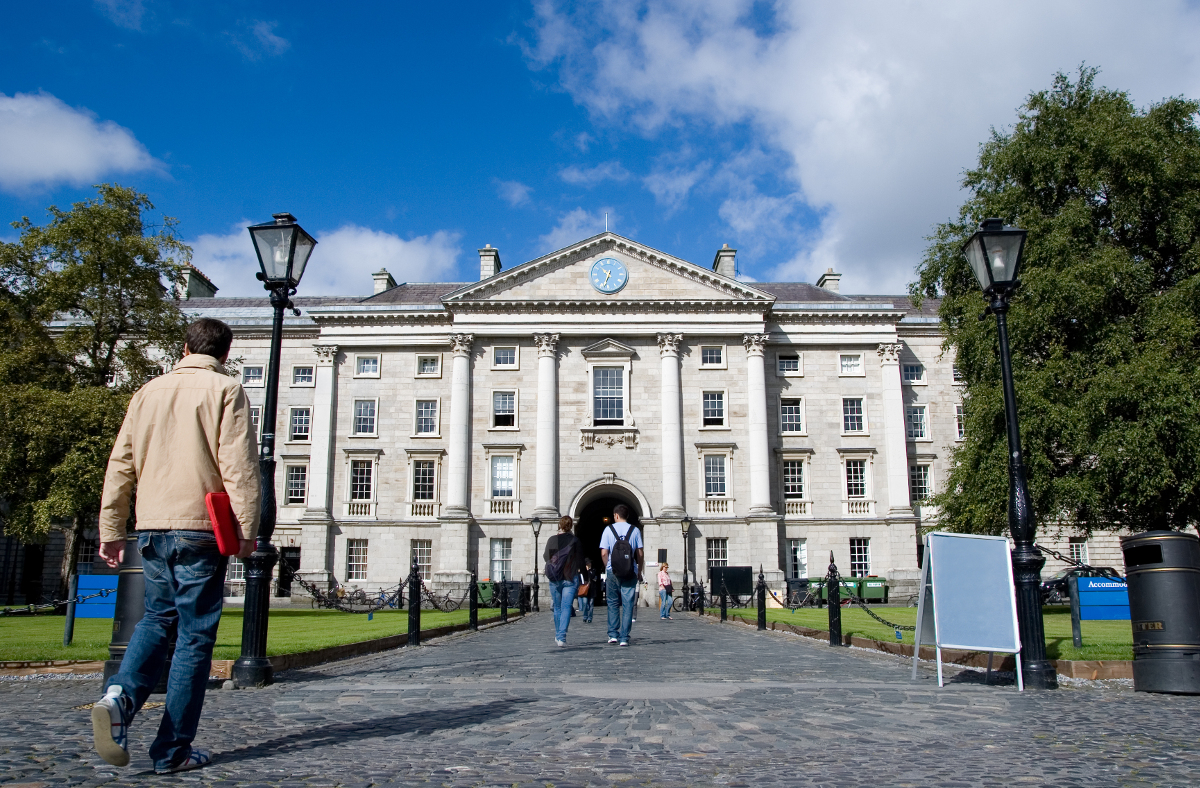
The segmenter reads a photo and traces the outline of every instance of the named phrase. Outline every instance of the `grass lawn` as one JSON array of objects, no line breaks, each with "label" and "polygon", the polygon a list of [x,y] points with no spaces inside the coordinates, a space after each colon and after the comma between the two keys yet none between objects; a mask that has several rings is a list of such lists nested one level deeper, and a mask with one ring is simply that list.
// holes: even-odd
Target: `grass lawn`
[{"label": "grass lawn", "polygon": [[[407,633],[408,623],[407,610],[377,612],[369,622],[366,615],[350,614],[327,610],[271,609],[267,649],[267,655],[293,653]],[[62,640],[65,617],[61,616],[0,617],[0,660],[107,660],[112,627],[112,619],[76,619],[72,646],[63,647]],[[222,616],[213,659],[234,659],[239,657],[243,616],[240,608],[226,608]],[[423,631],[447,625],[466,623],[469,611],[464,609],[455,612],[422,611],[421,622]],[[499,610],[480,608],[479,616],[480,623],[500,617]]]},{"label": "grass lawn", "polygon": [[[1065,606],[1045,606],[1043,612],[1048,657],[1052,659],[1087,660],[1132,660],[1132,631],[1129,621],[1081,621],[1083,649],[1075,649],[1072,642],[1070,608]],[[842,633],[884,641],[895,641],[895,631],[875,621],[858,607],[842,609]],[[767,619],[826,631],[828,624],[828,613],[826,609],[803,608],[794,613],[786,609],[767,609]],[[915,625],[917,608],[873,607],[874,611],[883,618],[901,625]],[[753,622],[757,620],[756,609],[731,609],[729,613]],[[903,642],[913,644],[913,633],[905,630]]]}]

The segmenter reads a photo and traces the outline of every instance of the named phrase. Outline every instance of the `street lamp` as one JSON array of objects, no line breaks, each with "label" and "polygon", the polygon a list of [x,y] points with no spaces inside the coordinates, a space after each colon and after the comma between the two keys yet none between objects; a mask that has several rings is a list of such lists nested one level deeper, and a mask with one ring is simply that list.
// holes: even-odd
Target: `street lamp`
[{"label": "street lamp", "polygon": [[692,518],[686,514],[681,520],[681,528],[683,540],[683,570],[681,587],[684,593],[684,605],[687,606],[688,594],[688,537],[692,522]]},{"label": "street lamp", "polygon": [[263,686],[273,683],[273,671],[265,653],[268,624],[270,581],[279,554],[271,542],[276,520],[275,471],[275,433],[284,311],[289,308],[299,315],[289,297],[295,293],[316,241],[296,223],[295,217],[288,213],[276,213],[273,222],[249,227],[261,270],[256,276],[270,293],[270,302],[274,310],[268,374],[260,430],[260,471],[262,486],[260,526],[254,551],[246,560],[246,585],[241,654],[234,664],[232,674],[235,683],[240,687]]},{"label": "street lamp", "polygon": [[540,612],[539,601],[539,592],[540,588],[538,564],[538,539],[543,521],[535,515],[531,520],[531,525],[534,536],[534,552],[535,568],[533,584],[533,599],[532,608],[534,612]]},{"label": "street lamp", "polygon": [[1012,552],[1019,630],[1023,651],[1022,666],[1025,686],[1044,689],[1057,689],[1056,670],[1046,658],[1040,590],[1040,570],[1046,561],[1034,547],[1035,532],[1021,446],[1006,317],[1011,296],[1019,285],[1018,277],[1023,249],[1027,234],[1025,230],[1004,225],[1002,219],[984,219],[979,229],[964,245],[963,250],[989,304],[985,313],[996,315],[1000,349],[1009,454],[1009,487],[1008,520],[1014,546]]}]

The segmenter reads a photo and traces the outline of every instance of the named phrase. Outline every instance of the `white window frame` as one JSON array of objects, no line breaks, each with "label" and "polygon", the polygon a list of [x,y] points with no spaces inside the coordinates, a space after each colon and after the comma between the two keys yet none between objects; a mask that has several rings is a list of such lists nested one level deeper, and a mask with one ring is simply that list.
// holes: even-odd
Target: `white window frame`
[{"label": "white window frame", "polygon": [[[860,351],[844,351],[838,353],[837,367],[838,377],[865,377],[866,373],[865,354]],[[858,372],[844,372],[843,359],[849,357],[858,357]]]},{"label": "white window frame", "polygon": [[[909,492],[910,502],[912,506],[925,506],[922,502],[928,500],[934,493],[934,482],[933,463],[927,460],[914,460],[909,463]],[[913,473],[917,468],[925,468],[925,481],[927,492],[927,497],[919,499],[914,495]]]},{"label": "white window frame", "polygon": [[957,404],[955,412],[955,441],[958,442],[965,440],[965,412],[963,404]]},{"label": "white window frame", "polygon": [[[808,577],[807,538],[788,538],[786,549],[786,570],[788,574],[788,579],[804,579]],[[796,560],[798,556],[802,556],[802,560]],[[799,563],[799,567],[794,566]]]},{"label": "white window frame", "polygon": [[[733,465],[735,445],[730,443],[697,443],[697,478],[698,510],[702,516],[730,516],[734,515],[735,483]],[[723,456],[725,461],[725,495],[719,497],[707,495],[705,460],[706,456]]]},{"label": "white window frame", "polygon": [[[780,508],[783,512],[786,519],[807,518],[813,517],[812,481],[811,474],[813,449],[794,449],[779,451],[777,464],[779,497],[782,504]],[[802,462],[803,488],[802,495],[798,498],[787,498],[785,491],[785,462],[797,462]]]},{"label": "white window frame", "polygon": [[[310,487],[310,478],[308,470],[308,463],[304,462],[284,462],[283,485],[283,506],[302,507],[307,506],[307,500]],[[297,502],[291,501],[289,482],[290,471],[294,468],[300,468],[304,470],[305,481],[304,484],[304,500]]]},{"label": "white window frame", "polygon": [[785,349],[776,350],[775,361],[775,368],[777,377],[804,377],[804,354],[799,351],[794,351],[797,360],[798,368],[795,370],[786,370],[781,369],[781,356],[789,356],[793,355],[793,351]]},{"label": "white window frame", "polygon": [[[351,430],[350,437],[357,438],[378,438],[380,417],[379,401],[379,397],[354,397],[351,401],[350,424]],[[369,433],[363,432],[357,432],[357,404],[360,402],[374,402],[374,431]]]},{"label": "white window frame", "polygon": [[[369,574],[369,566],[370,554],[369,539],[363,538],[348,538],[346,542],[345,557],[345,578],[347,582],[353,581],[366,582]],[[363,560],[361,566],[361,575],[351,573],[351,550],[360,546],[363,551],[362,556]],[[356,562],[355,566],[359,566]]]},{"label": "white window frame", "polygon": [[[343,514],[347,519],[362,520],[375,520],[378,516],[378,501],[380,481],[379,470],[379,460],[382,450],[374,449],[354,449],[344,448],[345,466],[344,465]],[[351,499],[352,470],[354,461],[371,461],[372,486],[370,499]]]},{"label": "white window frame", "polygon": [[[519,389],[515,388],[502,388],[491,390],[489,394],[489,431],[518,431],[520,427],[519,415],[520,411],[519,394]],[[496,415],[495,408],[495,395],[498,393],[510,393],[514,395],[513,406],[513,425],[509,426],[495,426],[495,419]]]},{"label": "white window frame", "polygon": [[[874,498],[874,449],[839,449],[841,469],[841,496],[843,517],[873,517],[876,513],[876,502]],[[864,461],[864,495],[860,497],[850,498],[848,494],[848,470],[847,461]]]},{"label": "white window frame", "polygon": [[[777,413],[779,421],[779,434],[787,436],[807,436],[807,423],[805,407],[805,397],[781,393],[778,398],[778,404]],[[793,400],[798,400],[799,404],[800,426],[800,431],[795,431],[785,430],[782,410],[784,399]]]},{"label": "white window frame", "polygon": [[1068,549],[1067,553],[1070,558],[1084,564],[1089,564],[1089,545],[1086,537],[1068,537]]},{"label": "white window frame", "polygon": [[[409,557],[411,566],[416,563],[421,581],[428,581],[432,580],[433,564],[433,539],[410,539],[410,552]],[[424,562],[420,560],[423,552],[428,561]],[[418,542],[420,547],[421,552],[418,552]]]},{"label": "white window frame", "polygon": [[[870,434],[870,428],[866,403],[867,401],[865,396],[850,397],[842,397],[842,406],[839,416],[842,436],[866,436]],[[855,399],[860,400],[862,412],[862,431],[846,431],[845,426],[845,401]]]},{"label": "white window frame", "polygon": [[[406,449],[407,461],[407,477],[406,500],[409,519],[435,519],[440,515],[441,497],[442,465],[445,454],[444,449]],[[432,461],[434,465],[434,496],[432,500],[423,499],[419,500],[415,498],[415,465],[416,461]]]},{"label": "white window frame", "polygon": [[[486,481],[486,490],[487,512],[489,517],[517,518],[521,516],[522,493],[521,480],[521,459],[524,448],[523,444],[484,444],[484,477]],[[513,496],[493,496],[492,471],[492,460],[496,457],[511,457],[513,461]]]},{"label": "white window frame", "polygon": [[[699,346],[700,369],[728,369],[728,355],[726,345],[707,343]],[[710,350],[715,349],[719,350],[721,355],[721,359],[719,363],[705,363],[703,359],[703,354],[706,349]]]},{"label": "white window frame", "polygon": [[[415,439],[440,438],[440,423],[442,412],[439,397],[420,397],[412,399],[413,417],[412,432],[411,437]],[[424,433],[419,431],[419,402],[434,402],[436,411],[435,418],[435,428],[433,432]]]},{"label": "white window frame", "polygon": [[[927,403],[909,403],[904,406],[906,440],[912,442],[932,442],[932,434],[930,414],[930,409]],[[921,411],[923,422],[923,429],[924,435],[920,437],[913,437],[908,434],[911,432],[910,411]]]},{"label": "white window frame", "polygon": [[[520,370],[520,346],[515,344],[502,344],[493,346],[491,350],[491,370]],[[496,355],[498,351],[504,349],[512,349],[514,353],[514,362],[511,364],[501,364],[497,362]]]},{"label": "white window frame", "polygon": [[951,364],[951,370],[952,384],[958,386],[966,386],[966,381],[965,376],[960,367],[956,364]]},{"label": "white window frame", "polygon": [[[706,570],[711,570],[712,567],[729,567],[729,537],[706,537],[705,542],[705,546]],[[714,560],[713,556],[714,550],[718,546],[722,555]]]},{"label": "white window frame", "polygon": [[[442,353],[417,353],[415,357],[414,377],[430,379],[441,378],[442,374]],[[422,359],[434,359],[436,364],[436,371],[431,373],[423,373],[421,370]]]},{"label": "white window frame", "polygon": [[[291,406],[288,408],[287,425],[287,443],[303,444],[307,444],[311,443],[312,435],[313,410],[311,406]],[[308,438],[298,439],[293,437],[292,425],[295,412],[301,410],[308,411]]]},{"label": "white window frame", "polygon": [[[353,356],[353,365],[352,369],[354,378],[373,379],[378,379],[381,377],[382,357],[381,353],[355,353]],[[364,360],[374,358],[376,361],[376,370],[372,373],[364,373],[360,372],[360,360]]]},{"label": "white window frame", "polygon": [[255,447],[259,445],[261,441],[261,420],[262,406],[256,405],[251,405],[249,409],[250,411],[250,422],[249,426],[254,438]]},{"label": "white window frame", "polygon": [[[291,367],[292,374],[290,386],[294,388],[308,388],[315,387],[316,373],[316,364],[296,364]],[[311,370],[311,380],[308,382],[296,382],[296,371],[300,369],[307,369]]]},{"label": "white window frame", "polygon": [[[872,568],[871,541],[870,537],[850,537],[849,543],[850,559],[848,568],[852,577],[866,577],[871,576]],[[865,573],[857,574],[855,572],[854,550],[856,541],[861,543],[856,547],[865,548]]]},{"label": "white window frame", "polygon": [[[495,574],[493,570],[498,561],[501,565],[502,569],[499,577],[489,577],[492,582],[508,581],[513,579],[513,554],[512,547],[514,539],[507,537],[490,537],[489,542],[489,550],[488,563],[489,575]],[[496,559],[496,548],[498,544],[502,549],[500,558]],[[507,558],[504,557],[504,547],[507,547]],[[502,571],[506,565],[507,572]]]},{"label": "white window frame", "polygon": [[[700,393],[700,409],[698,423],[700,431],[726,431],[731,430],[729,410],[729,396],[728,389],[724,388],[703,388]],[[709,426],[704,424],[704,394],[721,394],[722,410],[722,424]]]},{"label": "white window frame", "polygon": [[[629,432],[637,428],[631,407],[631,373],[633,350],[613,340],[608,340],[597,345],[609,344],[610,347],[597,349],[593,346],[580,352],[587,362],[587,387],[585,401],[586,412],[585,429],[602,431]],[[621,368],[622,372],[622,425],[596,425],[594,401],[595,381],[595,367]]]},{"label": "white window frame", "polygon": [[[258,364],[252,364],[248,365],[244,365],[241,370],[241,385],[245,388],[261,388],[265,387],[265,376],[266,366]],[[259,373],[256,380],[248,380],[246,374],[249,369],[257,369]]]},{"label": "white window frame", "polygon": [[[907,362],[902,361],[900,365],[901,371],[902,384],[912,386],[924,386],[928,385],[928,371],[925,365],[919,361]],[[905,377],[905,368],[917,367],[920,371],[920,376],[916,379],[910,380]]]}]

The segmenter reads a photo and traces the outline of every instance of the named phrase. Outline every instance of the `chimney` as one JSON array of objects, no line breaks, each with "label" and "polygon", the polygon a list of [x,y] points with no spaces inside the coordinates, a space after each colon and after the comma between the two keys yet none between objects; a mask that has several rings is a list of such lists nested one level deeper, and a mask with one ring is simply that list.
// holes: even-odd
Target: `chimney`
[{"label": "chimney", "polygon": [[187,263],[183,268],[184,290],[183,299],[200,298],[214,298],[218,289],[202,272]]},{"label": "chimney", "polygon": [[378,294],[396,287],[397,283],[389,272],[384,268],[382,268],[373,274],[374,286],[374,294]]},{"label": "chimney", "polygon": [[842,275],[839,273],[835,273],[833,268],[828,268],[826,273],[822,274],[817,281],[817,287],[836,293],[840,293],[840,280]]},{"label": "chimney", "polygon": [[730,278],[735,278],[736,274],[736,249],[731,249],[727,243],[718,250],[714,260],[713,269],[717,273]]},{"label": "chimney", "polygon": [[480,281],[487,279],[499,273],[501,269],[501,262],[498,249],[492,248],[490,244],[486,244],[484,249],[479,249],[480,261]]}]

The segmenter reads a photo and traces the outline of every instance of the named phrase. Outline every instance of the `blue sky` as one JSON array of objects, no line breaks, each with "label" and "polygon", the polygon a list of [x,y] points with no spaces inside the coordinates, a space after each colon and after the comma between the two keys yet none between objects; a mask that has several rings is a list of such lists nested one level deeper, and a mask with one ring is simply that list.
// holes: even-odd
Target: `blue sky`
[{"label": "blue sky", "polygon": [[[1102,67],[1101,81],[1147,103],[1171,94],[1200,95],[1196,46],[1200,24],[1194,3],[1011,3],[997,20],[990,4],[833,4],[702,0],[652,3],[238,3],[177,0],[46,0],[7,6],[0,36],[0,218],[45,220],[44,208],[84,198],[93,182],[114,181],[145,191],[196,249],[196,262],[227,295],[257,294],[246,224],[288,209],[321,241],[301,289],[308,293],[369,293],[369,272],[385,264],[400,281],[475,279],[478,247],[490,242],[509,267],[600,231],[607,211],[613,230],[696,263],[709,264],[722,242],[738,248],[740,272],[749,279],[813,281],[828,266],[842,271],[847,292],[903,292],[933,225],[951,216],[962,199],[957,182],[991,127],[1009,124],[1024,95],[1084,61]],[[964,48],[988,18],[1002,44],[993,57],[966,56]]]}]

